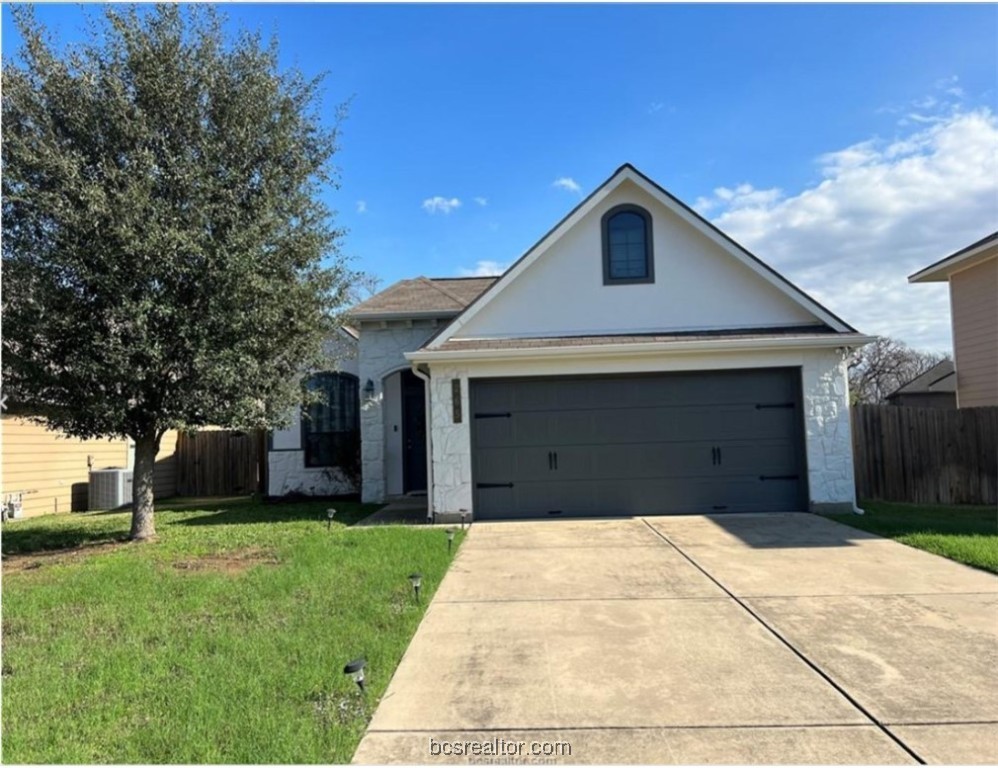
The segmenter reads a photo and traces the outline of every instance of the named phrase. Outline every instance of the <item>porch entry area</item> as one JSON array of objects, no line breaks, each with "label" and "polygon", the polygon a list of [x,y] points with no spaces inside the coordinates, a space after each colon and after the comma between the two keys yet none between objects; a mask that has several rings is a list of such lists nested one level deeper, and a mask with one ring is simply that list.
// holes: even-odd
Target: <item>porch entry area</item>
[{"label": "porch entry area", "polygon": [[389,497],[412,493],[425,493],[427,489],[427,466],[425,384],[407,368],[388,375],[383,379],[384,407],[386,493]]}]

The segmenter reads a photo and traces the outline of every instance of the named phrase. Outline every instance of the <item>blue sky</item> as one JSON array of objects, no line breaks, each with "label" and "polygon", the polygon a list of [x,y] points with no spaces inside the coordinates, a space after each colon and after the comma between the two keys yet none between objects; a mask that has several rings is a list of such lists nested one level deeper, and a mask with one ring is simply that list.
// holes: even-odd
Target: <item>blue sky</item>
[{"label": "blue sky", "polygon": [[[998,81],[998,6],[787,6],[445,6],[225,5],[232,29],[245,27],[279,36],[283,62],[311,74],[328,71],[324,112],[353,97],[338,159],[343,184],[328,197],[348,233],[343,248],[364,269],[388,282],[420,274],[438,276],[493,269],[510,263],[621,163],[632,162],[864,331],[895,334],[923,347],[949,347],[945,293],[930,286],[907,286],[904,276],[998,227],[998,174],[995,167],[995,104]],[[79,6],[39,6],[37,16],[64,40],[79,39],[83,14]],[[807,208],[824,195],[832,200],[836,221],[814,222]],[[20,42],[3,7],[3,54],[10,55]],[[962,165],[977,166],[971,181],[960,180]],[[927,189],[939,187],[938,203],[926,203]]]}]

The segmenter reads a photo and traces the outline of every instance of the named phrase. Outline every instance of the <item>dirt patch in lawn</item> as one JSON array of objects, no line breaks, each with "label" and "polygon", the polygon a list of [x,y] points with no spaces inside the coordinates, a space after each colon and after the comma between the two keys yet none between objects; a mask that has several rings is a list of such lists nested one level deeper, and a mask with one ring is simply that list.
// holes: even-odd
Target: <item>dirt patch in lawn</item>
[{"label": "dirt patch in lawn", "polygon": [[48,550],[22,554],[15,553],[3,555],[2,562],[2,570],[4,574],[35,570],[50,565],[72,563],[93,555],[107,553],[130,544],[127,540],[112,540],[92,543],[69,548]]},{"label": "dirt patch in lawn", "polygon": [[257,565],[277,566],[280,561],[273,552],[259,548],[248,548],[229,552],[209,554],[194,558],[188,558],[171,562],[170,566],[176,570],[196,572],[214,572],[238,575]]}]

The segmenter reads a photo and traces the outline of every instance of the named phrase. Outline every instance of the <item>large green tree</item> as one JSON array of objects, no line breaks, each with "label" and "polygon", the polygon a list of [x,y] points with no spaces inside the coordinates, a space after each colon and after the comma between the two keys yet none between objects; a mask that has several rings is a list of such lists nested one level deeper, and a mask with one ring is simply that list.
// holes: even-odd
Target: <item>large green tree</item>
[{"label": "large green tree", "polygon": [[167,6],[106,8],[94,22],[86,44],[59,49],[27,8],[16,8],[14,18],[25,44],[2,71],[3,387],[10,404],[76,437],[127,436],[135,445],[132,539],[154,537],[153,468],[160,438],[168,429],[216,425],[263,428],[277,423],[302,398],[296,374],[321,362],[322,345],[356,278],[338,247],[340,236],[319,193],[338,179],[331,166],[341,109],[323,121],[318,81],[278,68],[277,45],[250,34],[227,38],[220,18],[210,8]]}]

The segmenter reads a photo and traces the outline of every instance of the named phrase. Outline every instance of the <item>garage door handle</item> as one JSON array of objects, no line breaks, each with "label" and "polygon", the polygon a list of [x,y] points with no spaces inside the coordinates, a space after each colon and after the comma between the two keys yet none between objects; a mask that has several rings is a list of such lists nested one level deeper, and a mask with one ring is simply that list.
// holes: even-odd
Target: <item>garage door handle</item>
[{"label": "garage door handle", "polygon": [[512,488],[514,484],[510,482],[508,483],[476,483],[476,488],[480,489],[503,488]]},{"label": "garage door handle", "polygon": [[553,458],[553,452],[549,451],[548,456],[549,470],[553,470],[554,469]]},{"label": "garage door handle", "polygon": [[484,412],[480,413],[475,413],[473,418],[480,419],[503,418],[511,418],[512,413],[508,412]]},{"label": "garage door handle", "polygon": [[777,480],[798,480],[800,476],[796,475],[784,475],[772,476],[760,475],[759,478],[760,481]]},{"label": "garage door handle", "polygon": [[557,452],[553,452],[554,467],[554,471],[558,469],[558,456]]},{"label": "garage door handle", "polygon": [[791,402],[784,403],[764,403],[756,404],[755,407],[757,410],[762,409],[791,409],[795,407],[795,403]]}]

